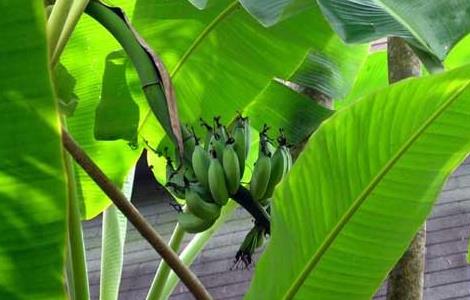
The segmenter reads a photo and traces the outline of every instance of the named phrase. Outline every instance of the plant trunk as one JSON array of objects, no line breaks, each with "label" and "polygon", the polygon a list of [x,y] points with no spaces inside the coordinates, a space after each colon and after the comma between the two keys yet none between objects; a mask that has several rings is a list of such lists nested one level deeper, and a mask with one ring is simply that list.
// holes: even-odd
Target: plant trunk
[{"label": "plant trunk", "polygon": [[[426,228],[425,223],[422,228],[417,233],[406,252],[399,261],[389,275],[387,290],[387,300],[419,300],[423,298],[424,275],[425,252]],[[410,77],[420,76],[420,64],[419,60],[408,45],[400,38],[393,37],[388,39],[388,67],[389,83],[391,84]]]}]

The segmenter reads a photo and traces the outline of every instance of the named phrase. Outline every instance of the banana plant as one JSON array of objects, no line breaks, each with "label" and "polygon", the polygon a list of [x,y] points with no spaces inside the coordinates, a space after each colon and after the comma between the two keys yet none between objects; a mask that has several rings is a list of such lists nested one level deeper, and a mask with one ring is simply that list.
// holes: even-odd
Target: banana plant
[{"label": "banana plant", "polygon": [[[369,42],[388,36],[398,36],[406,39],[420,57],[430,72],[435,72],[442,69],[442,62],[448,53],[459,40],[470,31],[470,22],[467,15],[470,8],[468,1],[462,0],[443,1],[435,0],[430,1],[426,0],[403,1],[383,0],[349,0],[345,1],[339,0],[239,0],[243,7],[264,26],[272,26],[285,19],[305,10],[314,5],[318,5],[336,32],[348,43]],[[190,1],[201,9],[206,8],[198,1]]]},{"label": "banana plant", "polygon": [[[262,133],[265,122],[284,129],[295,142],[304,141],[332,112],[281,84],[286,81],[310,87],[331,97],[346,98],[367,52],[367,45],[345,45],[323,17],[323,13],[342,37],[349,41],[368,41],[379,36],[366,31],[357,33],[354,28],[367,17],[358,7],[372,8],[380,17],[371,25],[380,27],[380,36],[403,34],[427,61],[442,61],[452,47],[468,30],[468,20],[458,14],[469,7],[465,1],[431,2],[416,20],[407,14],[410,6],[403,2],[392,5],[385,1],[318,1],[319,5],[302,0],[286,1],[192,1],[205,10],[199,11],[185,0],[167,2],[142,0],[114,2],[128,10],[135,26],[134,30],[122,10],[94,1],[56,0],[48,21],[41,1],[0,6],[8,12],[0,22],[7,38],[1,40],[1,63],[2,135],[12,138],[3,142],[0,180],[3,210],[0,228],[5,232],[0,281],[0,298],[65,298],[64,284],[73,298],[88,298],[86,269],[82,256],[78,204],[83,218],[89,219],[102,212],[110,203],[105,195],[80,168],[68,165],[69,159],[60,143],[68,136],[65,127],[119,189],[147,141],[150,146],[180,144],[176,109],[169,107],[177,101],[182,121],[195,126],[200,119],[222,114],[229,123],[237,111],[250,115],[255,132]],[[468,107],[468,66],[437,76],[408,82],[369,95],[349,106],[327,121],[311,139],[296,165],[274,196],[272,242],[262,261],[248,297],[256,297],[267,276],[276,275],[279,285],[269,290],[270,298],[321,295],[327,288],[341,292],[321,296],[337,298],[348,284],[358,298],[371,295],[380,280],[402,252],[408,239],[396,236],[411,237],[417,224],[423,220],[445,178],[468,152],[468,137],[462,120]],[[372,263],[356,270],[367,282],[339,276],[325,282],[324,270],[344,274],[337,262],[344,257],[342,245],[351,246],[353,258],[364,259],[359,252],[375,250],[350,237],[378,238],[372,230],[358,230],[356,221],[372,226],[396,225],[397,216],[389,215],[377,205],[377,194],[388,196],[389,204],[407,209],[402,216],[408,216],[406,226],[395,226],[378,240],[388,246],[380,259],[370,254]],[[104,251],[102,298],[115,299],[117,292],[121,255],[111,260]],[[290,275],[274,274],[269,270],[277,256],[293,250],[282,238],[290,234],[308,250],[292,260],[293,265],[281,266]],[[198,235],[183,252],[182,259],[189,263],[235,206],[231,201],[225,205],[222,215],[208,231]],[[106,230],[115,233],[115,239],[105,240],[106,247],[122,250],[122,228],[111,208],[107,213]],[[419,179],[419,188],[395,187],[397,173],[408,166],[412,157],[420,167],[406,173]],[[178,280],[166,271],[169,280],[162,280],[164,297],[168,296]],[[309,219],[315,213],[313,222],[301,222],[316,235],[311,240],[293,215]],[[463,51],[449,62],[450,68],[460,65],[467,55]],[[444,22],[450,29],[447,37],[440,30],[428,31],[429,23],[439,29]],[[385,225],[366,214],[371,211],[384,214]],[[252,164],[257,157],[259,149],[254,148],[247,159]],[[120,127],[114,116],[128,112]],[[252,16],[264,19],[269,28],[261,26]],[[153,106],[152,97],[166,102],[162,105]],[[348,18],[342,5],[346,5],[355,18]],[[82,13],[85,8],[101,25]],[[64,252],[68,279],[64,283]],[[400,197],[391,197],[391,191],[401,191]],[[401,126],[395,131],[388,130],[397,122]],[[267,105],[274,115],[264,116]],[[370,137],[366,142],[356,145],[363,137]],[[444,12],[438,19],[431,12]],[[339,180],[343,176],[358,181]],[[447,138],[436,139],[436,132]],[[305,203],[311,194],[314,201]],[[311,28],[313,33],[298,28]],[[170,71],[166,76],[163,64]],[[404,111],[396,116],[390,112]],[[174,91],[168,83],[172,79]]]}]

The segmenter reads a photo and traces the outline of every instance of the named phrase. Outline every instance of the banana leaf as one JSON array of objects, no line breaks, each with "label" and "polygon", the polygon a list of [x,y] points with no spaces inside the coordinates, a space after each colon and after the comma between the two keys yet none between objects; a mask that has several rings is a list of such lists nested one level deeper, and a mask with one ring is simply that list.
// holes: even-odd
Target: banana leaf
[{"label": "banana leaf", "polygon": [[312,137],[290,172],[275,192],[272,210],[272,239],[256,267],[255,277],[245,299],[259,299],[259,294],[268,299],[370,299],[403,253],[429,213],[446,179],[470,152],[470,65],[441,74],[403,81],[365,97],[348,107],[339,111],[319,128]]},{"label": "banana leaf", "polygon": [[0,40],[0,126],[0,282],[0,299],[66,299],[63,274],[65,249],[67,200],[66,184],[60,133],[60,124],[58,106],[55,101],[50,76],[45,27],[45,15],[42,1],[0,1],[0,9],[4,14],[0,20],[2,36]]}]

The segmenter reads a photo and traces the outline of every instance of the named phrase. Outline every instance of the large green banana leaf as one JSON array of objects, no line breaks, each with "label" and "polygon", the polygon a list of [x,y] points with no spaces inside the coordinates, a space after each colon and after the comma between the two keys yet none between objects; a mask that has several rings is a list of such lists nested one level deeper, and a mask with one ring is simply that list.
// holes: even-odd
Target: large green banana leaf
[{"label": "large green banana leaf", "polygon": [[398,36],[404,38],[417,49],[418,53],[431,71],[443,61],[448,53],[458,41],[470,31],[470,0],[450,0],[446,1],[438,0],[317,0],[322,10],[336,31],[340,35],[348,42],[366,42],[389,36]]},{"label": "large green banana leaf", "polygon": [[[254,17],[265,26],[271,26],[282,20],[306,9],[315,2],[319,3],[325,15],[329,20],[333,28],[348,42],[370,42],[386,36],[398,36],[406,38],[413,45],[419,49],[420,55],[426,62],[428,67],[433,68],[437,67],[454,45],[466,34],[470,32],[470,20],[468,16],[470,12],[470,2],[466,0],[452,0],[448,1],[430,0],[322,0],[239,0],[245,9]],[[207,1],[189,0],[193,3],[202,2],[207,3]],[[202,9],[206,6],[197,6]]]},{"label": "large green banana leaf", "polygon": [[[346,46],[323,19],[319,9],[313,6],[292,18],[270,28],[265,28],[258,23],[243,9],[238,1],[221,0],[213,3],[207,9],[199,11],[186,0],[178,0],[167,2],[137,0],[133,18],[135,27],[152,47],[162,58],[172,78],[176,91],[180,116],[182,121],[197,124],[200,116],[209,120],[216,115],[222,115],[224,123],[230,121],[237,111],[241,111],[257,97],[271,82],[274,77],[289,79],[311,52],[319,53],[333,64],[339,66],[334,77],[329,74],[318,78],[322,81],[329,82],[343,76],[345,82],[352,82],[355,73],[365,57],[367,51],[365,46]],[[298,29],[302,28],[312,28],[312,32]]]},{"label": "large green banana leaf", "polygon": [[0,9],[4,14],[0,20],[1,33],[0,46],[0,229],[0,299],[65,299],[63,269],[66,229],[66,187],[63,160],[63,152],[60,139],[60,125],[58,111],[54,98],[50,77],[46,39],[44,10],[42,1],[0,1]]},{"label": "large green banana leaf", "polygon": [[272,209],[272,236],[269,246],[258,263],[254,280],[247,295],[247,299],[259,299],[260,294],[266,299],[370,299],[383,280],[402,254],[430,211],[446,179],[470,152],[470,65],[443,74],[405,81],[373,94],[338,112],[317,130],[289,174],[276,191]]}]

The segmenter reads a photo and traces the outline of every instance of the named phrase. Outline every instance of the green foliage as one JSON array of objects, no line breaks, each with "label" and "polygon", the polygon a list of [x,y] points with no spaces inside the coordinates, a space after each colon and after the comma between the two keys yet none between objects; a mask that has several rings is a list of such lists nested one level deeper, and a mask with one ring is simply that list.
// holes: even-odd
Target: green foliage
[{"label": "green foliage", "polygon": [[[319,10],[313,7],[267,30],[259,24],[235,1],[224,0],[215,3],[205,10],[199,12],[185,0],[178,0],[167,3],[139,0],[136,5],[134,16],[134,23],[138,31],[161,57],[170,73],[175,86],[181,120],[185,123],[197,124],[200,116],[208,120],[217,115],[222,115],[230,118],[228,114],[241,111],[255,99],[271,82],[274,77],[289,79],[312,51],[320,53],[334,65],[341,66],[340,71],[348,70],[333,77],[327,74],[318,79],[330,82],[342,75],[345,82],[352,82],[355,72],[366,55],[366,46],[346,46],[334,33],[323,19]],[[304,31],[300,31],[299,27],[316,28],[315,34],[308,34]],[[196,125],[197,133],[202,131]]]},{"label": "green foliage", "polygon": [[1,1],[0,8],[4,14],[0,20],[2,36],[0,40],[0,127],[1,131],[0,152],[0,299],[65,299],[63,269],[66,229],[66,186],[61,143],[59,114],[50,79],[46,39],[44,10],[41,1]]},{"label": "green foliage", "polygon": [[370,298],[402,254],[430,211],[435,200],[446,179],[470,152],[470,125],[468,121],[470,108],[470,65],[444,74],[405,81],[373,94],[338,112],[321,126],[312,137],[290,173],[275,193],[272,210],[272,236],[269,246],[257,265],[256,274],[246,299],[258,299],[259,295],[271,299],[366,299]]},{"label": "green foliage", "polygon": [[337,33],[348,42],[370,42],[388,36],[397,36],[405,38],[415,49],[430,71],[437,69],[448,53],[459,40],[470,31],[470,19],[467,15],[470,11],[470,2],[466,0],[451,0],[447,1],[433,0],[417,0],[413,1],[401,0],[317,0],[322,10]]}]

